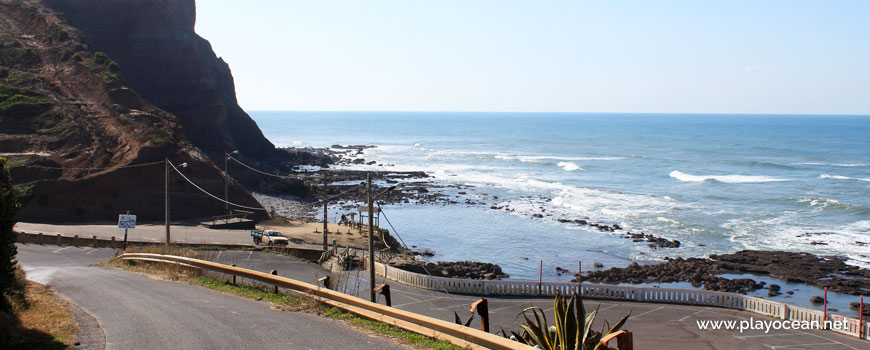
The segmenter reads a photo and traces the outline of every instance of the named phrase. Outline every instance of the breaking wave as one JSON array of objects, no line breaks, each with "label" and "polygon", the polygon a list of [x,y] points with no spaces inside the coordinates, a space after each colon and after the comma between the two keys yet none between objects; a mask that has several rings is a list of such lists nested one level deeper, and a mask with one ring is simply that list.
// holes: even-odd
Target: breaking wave
[{"label": "breaking wave", "polygon": [[684,182],[700,182],[715,181],[725,183],[760,183],[773,182],[792,181],[789,179],[784,179],[766,176],[756,175],[693,175],[684,173],[678,170],[674,170],[668,175],[671,177]]}]

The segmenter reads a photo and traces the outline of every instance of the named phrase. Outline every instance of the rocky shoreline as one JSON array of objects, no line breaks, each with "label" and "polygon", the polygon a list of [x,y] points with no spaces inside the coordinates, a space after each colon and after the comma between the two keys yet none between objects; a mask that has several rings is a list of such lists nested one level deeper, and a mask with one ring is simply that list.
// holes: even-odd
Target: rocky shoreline
[{"label": "rocky shoreline", "polygon": [[[791,282],[797,282],[829,289],[836,292],[857,295],[870,293],[870,271],[846,264],[842,257],[821,257],[806,253],[775,251],[744,250],[731,254],[712,255],[708,258],[667,258],[664,263],[645,265],[633,263],[624,268],[614,268],[589,272],[583,276],[583,281],[610,283],[653,283],[686,282],[708,290],[745,293],[767,288],[769,297],[792,291],[784,291],[776,284],[767,285],[749,278],[730,279],[717,276],[728,273],[750,273],[769,276]],[[397,204],[462,204],[483,206],[493,210],[514,211],[509,202],[489,204],[488,200],[498,200],[498,197],[485,195],[479,200],[468,198],[463,202],[442,192],[447,187],[458,188],[458,195],[466,195],[463,186],[436,183],[424,172],[367,171],[335,169],[335,166],[361,164],[384,167],[390,166],[363,159],[364,150],[374,146],[353,145],[349,146],[334,145],[329,149],[318,149],[318,154],[330,160],[318,170],[301,174],[309,181],[332,184],[323,187],[327,196],[337,196],[336,203],[342,210],[352,209],[365,202],[365,186],[358,186],[368,173],[372,174],[374,191],[379,192],[399,183],[403,184],[402,188],[380,198],[380,203]],[[419,252],[407,251],[389,263],[393,266],[415,272],[424,273],[423,266],[433,275],[459,278],[496,279],[509,278],[498,265],[468,261],[431,263],[419,261],[416,257],[434,255],[431,251]],[[561,223],[589,227],[646,245],[651,249],[675,249],[682,247],[682,242],[643,232],[628,232],[618,225],[595,222],[587,217],[575,218],[552,218]],[[542,207],[540,213],[529,214],[531,219],[542,219],[553,216]],[[571,272],[559,268],[558,275]],[[309,214],[318,208],[308,208]],[[544,202],[549,198],[540,197]]]},{"label": "rocky shoreline", "polygon": [[709,290],[742,293],[767,288],[769,297],[781,294],[781,286],[774,284],[765,287],[765,282],[757,282],[751,279],[726,279],[716,275],[731,273],[749,273],[769,276],[789,282],[796,282],[828,289],[835,292],[854,295],[866,294],[870,289],[870,270],[846,264],[844,258],[832,256],[822,257],[807,253],[776,251],[743,250],[730,254],[711,255],[707,258],[672,258],[661,264],[643,265],[633,263],[627,267],[596,271],[591,271],[583,276],[583,281],[611,283],[651,283],[690,282],[694,286]]}]

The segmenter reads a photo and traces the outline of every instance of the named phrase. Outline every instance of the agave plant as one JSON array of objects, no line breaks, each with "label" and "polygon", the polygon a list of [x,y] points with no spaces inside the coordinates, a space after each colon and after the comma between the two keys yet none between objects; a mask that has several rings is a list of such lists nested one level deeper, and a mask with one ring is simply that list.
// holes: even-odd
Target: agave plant
[{"label": "agave plant", "polygon": [[[554,309],[555,325],[549,325],[544,311],[538,307],[525,308],[521,313],[525,319],[525,324],[520,325],[522,329],[518,332],[511,331],[510,337],[502,330],[502,335],[511,339],[527,345],[545,350],[598,350],[602,349],[599,344],[601,338],[618,331],[626,322],[630,314],[626,315],[611,328],[606,321],[600,332],[590,329],[595,320],[598,309],[587,315],[585,308],[580,297],[575,293],[567,301],[563,295],[557,295],[554,302]],[[528,312],[532,313],[534,320],[529,318]]]}]

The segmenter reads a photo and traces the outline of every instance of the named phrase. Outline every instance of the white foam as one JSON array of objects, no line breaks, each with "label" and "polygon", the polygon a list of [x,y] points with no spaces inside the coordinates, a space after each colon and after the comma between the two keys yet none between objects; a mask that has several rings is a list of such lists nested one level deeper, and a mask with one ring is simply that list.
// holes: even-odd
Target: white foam
[{"label": "white foam", "polygon": [[626,159],[623,157],[571,157],[549,156],[518,156],[516,157],[522,161],[542,161],[546,160],[559,161],[608,161],[619,160]]},{"label": "white foam", "polygon": [[560,162],[556,165],[566,171],[585,170],[585,169],[577,165],[576,163],[572,162]]},{"label": "white foam", "polygon": [[420,147],[421,145],[421,143],[416,143],[412,146],[416,147]]},{"label": "white foam", "polygon": [[758,183],[773,182],[792,181],[789,179],[784,179],[766,176],[756,175],[693,175],[684,173],[678,170],[675,170],[668,174],[671,177],[684,182],[698,182],[715,181],[725,183],[730,183],[734,184],[739,183]]},{"label": "white foam", "polygon": [[842,164],[834,164],[834,166],[843,167],[866,167],[870,166],[870,164],[856,163],[846,163]]},{"label": "white foam", "polygon": [[854,180],[859,181],[870,182],[870,178],[856,178],[838,175],[824,174],[823,174],[818,177],[824,179],[850,180]]}]

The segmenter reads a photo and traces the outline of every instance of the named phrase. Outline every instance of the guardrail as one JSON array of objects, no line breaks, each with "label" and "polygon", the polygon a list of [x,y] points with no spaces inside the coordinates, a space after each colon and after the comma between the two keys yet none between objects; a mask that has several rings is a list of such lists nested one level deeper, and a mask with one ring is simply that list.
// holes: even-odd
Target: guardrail
[{"label": "guardrail", "polygon": [[[747,311],[784,320],[807,322],[817,322],[824,326],[825,314],[821,311],[804,308],[784,303],[734,293],[700,290],[608,285],[583,283],[579,294],[586,299],[596,299],[719,307]],[[437,277],[407,271],[376,262],[374,272],[391,280],[419,288],[452,293],[491,296],[553,297],[557,294],[568,295],[578,291],[578,283],[564,282],[543,282],[524,280],[480,280]],[[858,319],[828,313],[828,321],[843,321],[848,326],[844,329],[833,328],[830,330],[864,339],[870,339],[870,322],[864,322],[863,328]]]},{"label": "guardrail", "polygon": [[393,325],[420,334],[449,341],[457,345],[474,349],[505,349],[528,350],[532,348],[520,343],[472,328],[390,307],[371,302],[360,298],[292,279],[260,272],[198,259],[168,255],[141,253],[125,253],[119,257],[124,260],[134,260],[178,264],[250,279],[299,292],[325,303],[360,315],[372,319]]}]

